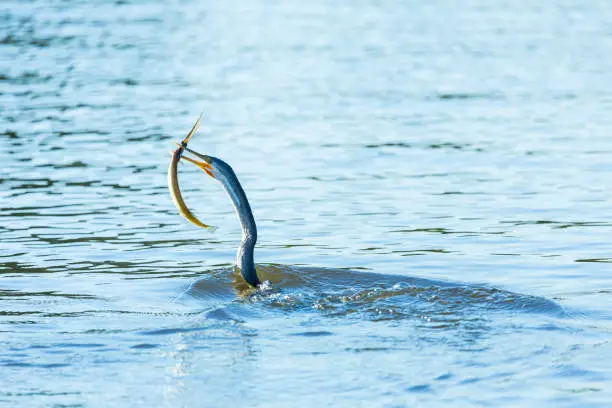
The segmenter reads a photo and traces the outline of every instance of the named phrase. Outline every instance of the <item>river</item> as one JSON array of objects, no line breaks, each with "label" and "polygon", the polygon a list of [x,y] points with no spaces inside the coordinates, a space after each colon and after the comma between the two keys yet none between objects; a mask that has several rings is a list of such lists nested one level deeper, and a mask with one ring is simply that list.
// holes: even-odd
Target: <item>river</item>
[{"label": "river", "polygon": [[[0,7],[0,405],[10,407],[192,407],[196,406],[293,407],[473,407],[608,407],[612,398],[612,212],[609,204],[612,187],[612,10],[607,1],[489,2],[483,0],[414,2],[358,0],[353,2],[239,1],[219,2],[130,0],[108,1],[6,1]],[[203,125],[189,147],[231,163],[249,198],[260,231],[255,257],[260,275],[268,281],[260,290],[249,290],[231,270],[240,236],[239,223],[221,186],[192,165],[178,166],[184,199],[200,219],[219,228],[211,233],[181,219],[168,194],[166,175],[173,143],[182,139],[203,110]]]}]

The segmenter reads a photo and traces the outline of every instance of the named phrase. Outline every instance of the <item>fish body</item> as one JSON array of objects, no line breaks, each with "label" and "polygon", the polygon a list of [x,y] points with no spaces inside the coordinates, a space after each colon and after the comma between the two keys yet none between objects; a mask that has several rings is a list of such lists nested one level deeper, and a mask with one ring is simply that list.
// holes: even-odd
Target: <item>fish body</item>
[{"label": "fish body", "polygon": [[197,130],[199,126],[202,114],[187,136],[182,142],[177,149],[172,152],[172,156],[168,171],[168,185],[173,202],[182,216],[194,224],[203,228],[215,228],[202,222],[189,210],[184,201],[181,194],[178,179],[178,164],[184,151],[184,149]]}]

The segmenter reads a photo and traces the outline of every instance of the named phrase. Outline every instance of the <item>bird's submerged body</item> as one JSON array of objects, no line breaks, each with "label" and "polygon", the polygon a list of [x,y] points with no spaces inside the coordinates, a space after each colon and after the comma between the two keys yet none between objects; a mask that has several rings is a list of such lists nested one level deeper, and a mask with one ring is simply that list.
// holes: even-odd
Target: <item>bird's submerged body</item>
[{"label": "bird's submerged body", "polygon": [[[264,283],[256,289],[246,283],[240,271],[233,272],[231,267],[216,268],[208,270],[186,288],[181,297],[194,300],[213,311],[213,317],[232,315],[232,319],[241,320],[254,317],[254,304],[268,305],[278,310],[307,313],[320,313],[331,316],[358,316],[371,320],[432,319],[441,323],[448,320],[453,325],[459,320],[473,321],[483,314],[492,312],[531,313],[558,316],[564,315],[564,309],[552,301],[542,297],[521,294],[486,286],[420,278],[404,275],[383,274],[366,271],[356,271],[349,268],[331,268],[270,264],[257,264],[258,276]],[[236,295],[247,304],[236,303]]]}]

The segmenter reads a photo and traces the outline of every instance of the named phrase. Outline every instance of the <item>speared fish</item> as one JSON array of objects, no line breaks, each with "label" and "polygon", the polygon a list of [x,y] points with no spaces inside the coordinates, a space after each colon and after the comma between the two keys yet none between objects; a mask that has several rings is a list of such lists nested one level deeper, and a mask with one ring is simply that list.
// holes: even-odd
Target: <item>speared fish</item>
[{"label": "speared fish", "polygon": [[202,222],[189,210],[184,201],[181,194],[178,179],[178,164],[184,151],[184,149],[197,131],[200,125],[203,114],[202,113],[187,136],[180,144],[178,148],[172,152],[172,157],[168,171],[168,185],[173,202],[178,209],[180,214],[195,225],[205,228],[212,229],[216,228]]}]

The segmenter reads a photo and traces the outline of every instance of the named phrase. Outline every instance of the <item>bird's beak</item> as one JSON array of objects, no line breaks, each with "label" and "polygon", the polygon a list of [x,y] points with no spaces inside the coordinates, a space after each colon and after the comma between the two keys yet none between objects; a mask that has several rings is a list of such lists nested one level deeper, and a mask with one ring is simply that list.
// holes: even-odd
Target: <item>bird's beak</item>
[{"label": "bird's beak", "polygon": [[202,160],[197,160],[186,156],[183,154],[182,158],[195,165],[205,171],[210,177],[215,178],[215,176],[213,175],[211,163],[212,163],[212,158],[209,156],[200,154],[184,146],[184,150],[190,153],[195,156]]}]

